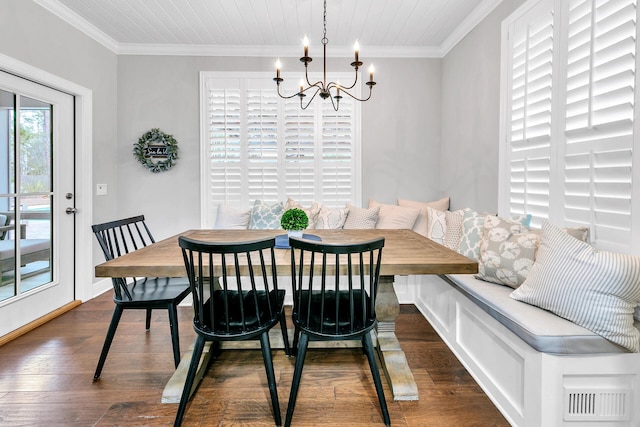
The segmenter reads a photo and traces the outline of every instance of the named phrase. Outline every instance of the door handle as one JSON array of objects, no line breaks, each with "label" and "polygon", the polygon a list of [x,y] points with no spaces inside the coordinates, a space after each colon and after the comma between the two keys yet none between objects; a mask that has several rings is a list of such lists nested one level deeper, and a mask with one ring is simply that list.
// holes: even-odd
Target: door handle
[{"label": "door handle", "polygon": [[78,212],[78,209],[71,207],[67,207],[65,211],[68,214],[74,214]]}]

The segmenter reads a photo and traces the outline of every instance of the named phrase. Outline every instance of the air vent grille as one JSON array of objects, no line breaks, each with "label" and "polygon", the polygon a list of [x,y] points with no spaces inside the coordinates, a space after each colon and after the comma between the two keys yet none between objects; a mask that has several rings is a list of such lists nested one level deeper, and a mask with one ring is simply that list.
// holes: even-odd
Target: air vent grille
[{"label": "air vent grille", "polygon": [[603,421],[624,421],[629,419],[629,397],[630,393],[628,389],[607,390],[599,389],[565,389],[565,421],[588,421],[592,420]]}]

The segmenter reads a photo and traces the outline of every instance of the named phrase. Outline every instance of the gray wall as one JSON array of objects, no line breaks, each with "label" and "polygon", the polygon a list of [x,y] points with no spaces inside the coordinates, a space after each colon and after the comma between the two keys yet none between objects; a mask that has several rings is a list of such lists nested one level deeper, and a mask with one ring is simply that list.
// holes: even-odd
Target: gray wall
[{"label": "gray wall", "polygon": [[[118,59],[118,201],[120,217],[144,211],[155,234],[162,238],[188,228],[200,227],[199,158],[199,71],[273,71],[274,58],[134,56],[124,55]],[[366,205],[371,197],[383,202],[395,203],[397,196],[427,201],[440,197],[438,189],[440,122],[440,95],[441,79],[439,59],[363,59],[375,63],[377,85],[371,100],[362,104],[362,155],[363,185],[362,204]],[[155,126],[174,136],[179,143],[179,159],[174,167],[165,172],[153,174],[137,163],[132,154],[132,148],[142,134]],[[329,63],[330,70],[345,71],[339,64],[348,64],[349,59],[333,59]],[[302,68],[297,58],[283,60],[285,70]]]},{"label": "gray wall", "polygon": [[[118,214],[117,197],[117,158],[116,151],[118,138],[117,127],[117,55],[31,1],[17,0],[0,0],[0,53],[11,57],[87,88],[93,91],[93,180],[109,184],[109,196],[93,197],[93,221],[98,222],[115,218]],[[104,260],[97,244],[93,249],[95,262]]]},{"label": "gray wall", "polygon": [[451,197],[452,209],[471,207],[480,211],[498,212],[498,173],[500,82],[500,48],[501,22],[526,0],[505,0],[442,59],[442,112],[440,170],[441,177],[440,190]]}]

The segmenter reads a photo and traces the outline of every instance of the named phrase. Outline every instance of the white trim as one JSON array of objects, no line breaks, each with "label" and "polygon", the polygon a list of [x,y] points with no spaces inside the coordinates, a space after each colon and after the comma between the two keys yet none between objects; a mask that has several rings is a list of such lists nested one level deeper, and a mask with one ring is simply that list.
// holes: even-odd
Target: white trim
[{"label": "white trim", "polygon": [[0,53],[0,69],[66,93],[75,96],[75,156],[76,160],[75,193],[75,205],[78,210],[75,219],[76,223],[75,228],[75,298],[85,301],[93,297],[90,288],[93,280],[92,241],[92,236],[89,232],[92,220],[92,185],[92,91],[84,87]]},{"label": "white trim", "polygon": [[119,43],[85,19],[69,8],[61,3],[57,0],[34,0],[35,3],[41,6],[93,39],[107,48],[116,53],[118,53],[119,47]]},{"label": "white trim", "polygon": [[444,41],[439,47],[440,53],[440,57],[444,57],[469,33],[491,13],[503,0],[484,0],[481,4],[476,7],[462,22]]}]

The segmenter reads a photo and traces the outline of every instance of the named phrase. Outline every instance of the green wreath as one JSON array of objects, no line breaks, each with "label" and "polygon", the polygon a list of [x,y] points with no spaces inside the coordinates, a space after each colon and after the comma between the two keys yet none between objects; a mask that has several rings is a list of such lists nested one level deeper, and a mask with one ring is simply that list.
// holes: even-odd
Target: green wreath
[{"label": "green wreath", "polygon": [[175,161],[178,157],[178,143],[173,136],[162,132],[159,128],[154,128],[144,134],[134,146],[134,155],[138,162],[139,162],[149,170],[154,173],[165,171],[171,168],[175,163]]}]

